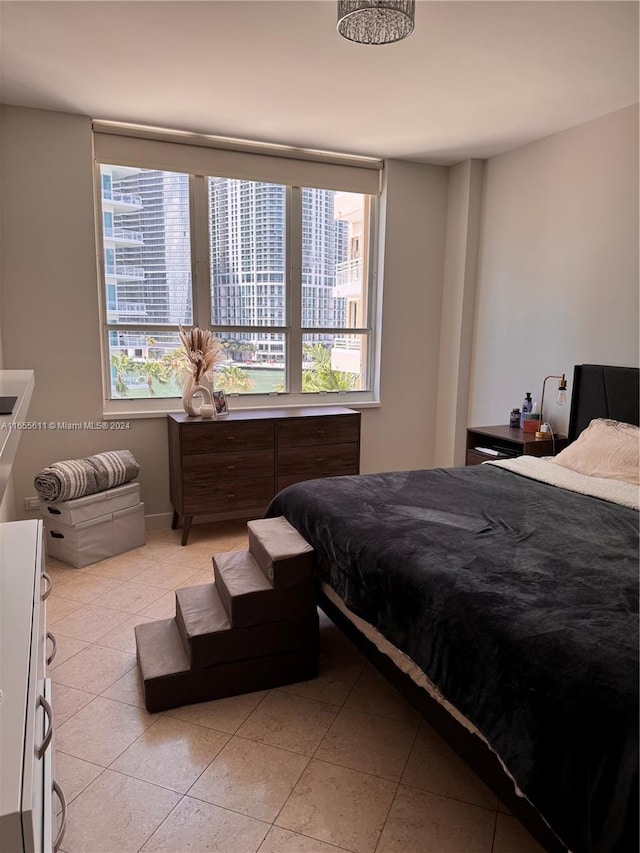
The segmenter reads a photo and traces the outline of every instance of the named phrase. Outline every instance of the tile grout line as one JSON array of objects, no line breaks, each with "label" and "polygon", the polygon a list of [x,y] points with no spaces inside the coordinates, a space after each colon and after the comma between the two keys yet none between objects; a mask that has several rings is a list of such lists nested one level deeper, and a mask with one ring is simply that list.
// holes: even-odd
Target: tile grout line
[{"label": "tile grout line", "polygon": [[[48,666],[47,676],[51,678],[51,682],[60,684],[60,682],[55,682],[53,676],[57,667],[61,666],[64,663],[71,660],[91,645],[91,643],[87,643],[87,645],[75,652],[63,661],[61,661],[54,667]],[[66,639],[77,639],[75,638],[69,638],[62,634],[58,636],[62,636]],[[88,642],[86,641],[77,641],[80,642]],[[68,686],[67,684],[62,686]],[[90,692],[89,690],[84,692]]]},{"label": "tile grout line", "polygon": [[[295,835],[298,835],[306,839],[312,840],[328,846],[341,853],[356,853],[353,850],[317,838],[306,834],[306,833],[293,830],[273,824],[271,828],[279,829],[285,832],[289,832]],[[260,853],[260,848],[255,852]],[[264,839],[260,846],[265,843],[264,842]]]},{"label": "tile grout line", "polygon": [[[311,756],[307,756],[307,762],[300,775],[293,786],[290,792],[275,817],[272,825],[275,826],[277,821],[290,799],[301,778],[307,770],[311,762],[314,758],[321,744],[339,712],[338,710],[336,713],[324,734],[320,739],[316,747]],[[293,694],[285,694],[289,696]]]},{"label": "tile grout line", "polygon": [[[206,730],[216,732],[219,734],[228,735],[228,739],[226,742],[192,783],[188,790],[191,790],[209,768],[223,750],[237,734],[238,730],[260,705],[268,695],[268,691],[258,702],[256,706],[251,710],[236,728],[235,732],[231,733],[226,732],[207,726],[195,722],[183,720],[178,717],[172,717],[170,711],[162,712],[164,716],[169,716],[169,718],[181,722],[186,722],[193,725],[197,725]],[[246,737],[240,739],[249,740]],[[183,795],[188,796],[188,792]]]},{"label": "tile grout line", "polygon": [[371,852],[374,853],[378,850],[384,831],[386,827],[393,807],[396,801],[397,796],[400,786],[400,782],[397,782],[393,797],[389,806],[381,829],[373,851]]},{"label": "tile grout line", "polygon": [[[117,613],[125,617],[124,619],[109,628],[97,638],[88,641],[86,638],[74,637],[69,634],[64,634],[64,632],[58,629],[60,636],[64,636],[68,639],[74,639],[92,645],[116,628],[119,627],[130,617],[143,614],[132,613],[102,606],[100,609],[113,613]],[[95,606],[89,603],[85,603],[80,605],[78,609],[67,615],[53,622],[48,626],[52,629],[65,619],[77,614],[84,607],[88,607]]]},{"label": "tile grout line", "polygon": [[[315,758],[317,753],[332,727],[341,710],[346,707],[345,703],[362,675],[364,666],[354,682],[341,704],[337,706],[338,709],[327,729],[324,734],[320,739],[312,755],[308,757],[308,761],[293,787],[289,795],[278,812],[272,825],[275,826],[277,821],[290,799],[302,776],[306,771],[313,760],[321,760]],[[317,839],[312,836],[303,836],[318,840],[322,839]],[[338,847],[337,849],[341,850],[345,848]],[[332,766],[341,766],[335,764]],[[332,762],[324,762],[330,764]]]},{"label": "tile grout line", "polygon": [[495,845],[497,832],[498,816],[499,812],[497,806],[496,808],[494,821],[494,825],[491,843],[491,853],[493,853]]},{"label": "tile grout line", "polygon": [[[416,728],[411,746],[408,752],[398,781],[397,782],[393,797],[391,801],[382,825],[373,853],[378,850],[386,827],[388,822],[400,788],[405,771],[416,743],[421,726],[421,722],[419,722]],[[363,667],[361,675],[365,672],[366,667]]]},{"label": "tile grout line", "polygon": [[419,793],[427,794],[456,802],[470,807],[481,809],[486,812],[497,813],[497,810],[495,809],[465,800],[450,795],[424,788],[420,788],[401,781],[399,784]]},{"label": "tile grout line", "polygon": [[[57,583],[62,588],[72,582],[73,579],[83,578],[106,580],[113,581],[117,585],[111,589],[115,589],[122,585],[125,581],[107,576],[92,574],[88,572],[83,572],[71,579],[63,581],[58,580]],[[55,597],[60,597],[64,598],[65,596],[58,593]],[[82,601],[83,604],[90,604],[92,601]],[[53,587],[53,591],[55,591],[56,583],[54,580]],[[100,593],[97,597],[104,594],[105,593]],[[71,569],[71,571],[80,571]],[[68,600],[76,600],[74,599],[65,599]]]}]

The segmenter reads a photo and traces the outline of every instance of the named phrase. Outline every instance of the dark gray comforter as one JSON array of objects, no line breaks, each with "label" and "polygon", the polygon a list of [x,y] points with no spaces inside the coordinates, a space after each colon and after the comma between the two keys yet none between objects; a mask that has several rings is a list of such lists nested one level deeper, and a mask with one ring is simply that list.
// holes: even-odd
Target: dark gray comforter
[{"label": "dark gray comforter", "polygon": [[317,551],[319,571],[352,611],[371,624],[415,662],[449,701],[482,732],[525,794],[568,847],[579,852],[608,853],[638,850],[638,513],[630,509],[540,483],[489,465],[316,480],[291,486],[275,497],[266,515],[285,515]]}]

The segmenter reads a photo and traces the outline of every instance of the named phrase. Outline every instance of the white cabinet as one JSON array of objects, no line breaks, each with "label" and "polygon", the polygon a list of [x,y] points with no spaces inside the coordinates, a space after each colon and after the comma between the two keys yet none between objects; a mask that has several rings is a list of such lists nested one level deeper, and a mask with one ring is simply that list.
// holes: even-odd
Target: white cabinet
[{"label": "white cabinet", "polygon": [[[42,524],[39,520],[0,523],[0,853],[52,853],[60,844],[66,816],[64,796],[54,779],[53,744],[54,721],[51,705],[51,684],[46,668],[54,653],[55,641],[46,631],[46,600],[51,590],[51,582],[44,569]],[[54,791],[62,802],[61,830],[53,840],[53,810],[52,799]]]}]

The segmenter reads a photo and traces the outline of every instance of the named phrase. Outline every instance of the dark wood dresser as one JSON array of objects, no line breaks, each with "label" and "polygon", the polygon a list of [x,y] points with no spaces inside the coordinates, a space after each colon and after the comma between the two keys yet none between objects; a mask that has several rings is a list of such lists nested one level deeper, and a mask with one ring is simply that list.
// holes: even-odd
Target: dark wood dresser
[{"label": "dark wood dresser", "polygon": [[170,478],[170,497],[174,510],[172,525],[174,529],[182,522],[182,544],[186,545],[193,516],[204,514],[226,518],[260,516],[276,493],[287,486],[307,479],[359,473],[360,445],[360,413],[346,408],[332,407],[323,409],[295,408],[231,412],[227,417],[211,420],[179,414],[168,414]]}]

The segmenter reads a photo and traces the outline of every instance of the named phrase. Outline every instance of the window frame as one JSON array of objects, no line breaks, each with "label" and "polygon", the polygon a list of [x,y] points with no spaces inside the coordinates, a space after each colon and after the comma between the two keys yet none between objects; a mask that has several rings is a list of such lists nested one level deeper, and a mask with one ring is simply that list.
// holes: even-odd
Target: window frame
[{"label": "window frame", "polygon": [[[378,238],[380,219],[380,199],[378,195],[363,193],[369,200],[367,277],[362,289],[366,296],[366,326],[357,328],[337,327],[302,327],[302,187],[294,183],[286,184],[285,243],[285,324],[281,326],[225,326],[212,323],[209,247],[208,178],[215,176],[182,171],[188,175],[191,261],[191,284],[193,325],[211,330],[214,335],[225,333],[273,333],[283,335],[286,352],[286,383],[284,392],[227,394],[231,410],[302,407],[307,408],[341,405],[363,408],[379,406],[381,305],[378,286]],[[100,348],[101,353],[103,413],[105,419],[127,417],[135,418],[154,417],[182,410],[181,397],[110,398],[111,378],[108,333],[119,330],[144,331],[144,326],[108,322],[102,212],[102,182],[101,165],[120,165],[103,159],[95,161],[95,208],[97,279],[99,296]],[[301,388],[302,377],[303,335],[325,334],[362,335],[367,342],[366,367],[369,390],[304,392]],[[178,332],[178,324],[148,324],[149,331]],[[154,168],[140,164],[139,168]]]}]

